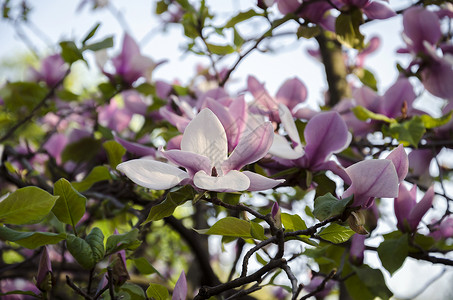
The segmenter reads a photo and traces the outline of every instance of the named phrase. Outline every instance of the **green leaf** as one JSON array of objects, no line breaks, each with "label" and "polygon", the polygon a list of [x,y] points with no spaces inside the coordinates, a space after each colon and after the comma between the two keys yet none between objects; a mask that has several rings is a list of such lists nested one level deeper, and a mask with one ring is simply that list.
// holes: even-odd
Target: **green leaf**
[{"label": "green leaf", "polygon": [[61,156],[64,163],[70,160],[77,163],[89,161],[95,157],[99,152],[101,145],[101,141],[95,139],[91,137],[87,137],[79,140],[66,146],[63,151]]},{"label": "green leaf", "polygon": [[341,243],[348,241],[351,236],[355,234],[356,233],[352,230],[346,227],[344,227],[335,223],[332,223],[326,228],[321,231],[318,235],[320,237],[325,240],[329,241],[336,244]]},{"label": "green leaf", "polygon": [[221,219],[208,229],[198,230],[196,231],[202,234],[215,235],[219,235],[233,237],[252,238],[251,233],[251,227],[250,222],[236,218],[232,217],[226,217]]},{"label": "green leaf", "polygon": [[335,30],[337,35],[337,39],[343,44],[349,47],[354,48],[359,50],[364,48],[364,36],[360,33],[359,27],[363,22],[363,18],[361,10],[357,8],[352,8],[348,13],[342,13],[337,17],[335,26]]},{"label": "green leaf", "polygon": [[[149,83],[145,82],[136,87],[135,90],[144,95],[151,95],[155,94],[156,88],[155,90],[155,86],[154,86]],[[166,102],[165,103],[166,105]],[[154,106],[154,103],[153,104]]]},{"label": "green leaf", "polygon": [[377,297],[383,300],[388,300],[393,295],[386,285],[384,277],[381,271],[377,269],[373,269],[367,265],[363,265],[359,267],[351,266],[351,267],[356,274],[350,278],[345,281],[346,287],[349,293],[353,300],[373,300]]},{"label": "green leaf", "polygon": [[377,114],[373,112],[372,112],[364,107],[360,106],[356,106],[352,108],[352,110],[354,114],[359,120],[366,121],[370,119],[374,120],[381,121],[393,124],[395,124],[398,122],[394,119],[381,114]]},{"label": "green leaf", "polygon": [[430,129],[442,126],[446,124],[450,121],[452,117],[453,111],[450,111],[449,113],[439,118],[435,118],[430,116],[430,115],[425,114],[420,116],[422,121],[425,128]]},{"label": "green leaf", "polygon": [[[126,282],[119,288],[115,294],[115,299],[128,300],[141,300],[146,299],[145,293],[141,287],[135,284],[128,282]],[[108,291],[105,292],[103,296],[105,297],[101,298],[105,300],[109,300],[111,299]]]},{"label": "green leaf", "polygon": [[80,265],[86,269],[91,269],[95,266],[96,262],[95,257],[94,259],[93,251],[89,243],[81,238],[78,237],[70,233],[67,238],[67,249]]},{"label": "green leaf", "polygon": [[226,28],[230,28],[241,22],[242,22],[260,14],[255,11],[252,9],[249,10],[244,12],[241,12],[237,14],[237,15],[233,17],[228,21],[224,27]]},{"label": "green leaf", "polygon": [[233,34],[234,32],[233,38],[233,42],[236,47],[236,48],[240,48],[243,45],[244,41],[244,40],[237,30],[233,26]]},{"label": "green leaf", "polygon": [[331,194],[328,193],[323,196],[318,197],[314,201],[314,208],[313,213],[316,218],[321,221],[333,216],[342,214],[347,206],[352,202],[352,196],[342,199],[338,199]]},{"label": "green leaf", "polygon": [[242,195],[242,193],[219,193],[218,195],[219,199],[228,204],[235,205],[237,205],[239,202],[240,198]]},{"label": "green leaf", "polygon": [[72,185],[77,191],[82,192],[87,190],[94,184],[101,181],[108,180],[112,179],[112,178],[109,171],[107,167],[103,166],[96,166],[82,181],[78,182],[73,182],[71,183]]},{"label": "green leaf", "polygon": [[168,4],[163,0],[161,0],[156,3],[155,13],[159,15],[160,14],[161,14],[167,11],[168,9]]},{"label": "green leaf", "polygon": [[93,27],[85,37],[82,41],[83,46],[88,40],[92,38],[100,26],[102,24],[98,23],[93,26]]},{"label": "green leaf", "polygon": [[293,215],[286,213],[281,213],[281,217],[282,223],[286,231],[292,231],[303,230],[307,229],[307,227],[305,223],[301,218],[299,215]]},{"label": "green leaf", "polygon": [[48,215],[59,196],[54,196],[43,190],[37,187],[30,186],[19,189],[7,196],[4,200],[0,202],[0,223],[19,225],[26,224],[35,224],[39,222]]},{"label": "green leaf", "polygon": [[90,246],[92,250],[93,256],[94,259],[96,263],[103,259],[104,257],[105,252],[104,247],[104,236],[102,230],[95,226],[87,236],[85,240]]},{"label": "green leaf", "polygon": [[[425,250],[429,250],[436,244],[436,240],[433,237],[424,235],[422,234],[416,233],[414,237],[414,243],[418,246]],[[421,250],[419,249],[414,247],[410,247],[409,251],[413,251],[418,252]]]},{"label": "green leaf", "polygon": [[59,43],[62,50],[61,55],[64,61],[70,64],[71,64],[79,60],[84,60],[81,52],[77,47],[74,42],[70,41],[64,41]]},{"label": "green leaf", "polygon": [[32,249],[46,245],[51,244],[55,244],[65,239],[67,234],[61,232],[60,234],[47,232],[22,232],[18,231],[5,227],[0,227],[0,239],[16,243],[26,248]]},{"label": "green leaf", "polygon": [[363,68],[356,68],[354,71],[354,73],[359,79],[362,83],[375,91],[377,91],[377,81],[373,73],[367,69]]},{"label": "green leaf", "polygon": [[336,183],[323,173],[317,173],[317,174],[313,176],[313,181],[317,183],[315,198],[322,196],[328,193],[335,195],[336,187]]},{"label": "green leaf", "polygon": [[268,261],[267,261],[263,258],[257,253],[256,254],[256,258],[259,263],[264,266],[268,264]]},{"label": "green leaf", "polygon": [[405,146],[411,145],[417,148],[420,141],[426,131],[420,116],[414,116],[413,118],[400,124],[396,123],[385,126],[381,129],[384,135],[390,136],[396,139],[400,142]]},{"label": "green leaf", "polygon": [[77,191],[73,187],[70,182],[63,178],[62,178],[56,182],[54,186],[54,195],[59,197],[56,201],[54,206],[52,210],[56,217],[62,222],[70,225],[74,228],[78,222],[83,216],[85,212],[86,208],[86,198]]},{"label": "green leaf", "polygon": [[259,224],[255,222],[250,222],[250,235],[254,238],[260,240],[266,240],[267,238],[264,233],[265,232],[263,227]]},{"label": "green leaf", "polygon": [[320,27],[316,26],[308,26],[302,25],[298,28],[297,33],[297,37],[299,38],[303,37],[304,38],[309,39],[318,35],[322,32],[321,31]]},{"label": "green leaf", "polygon": [[111,36],[110,36],[99,42],[97,42],[85,45],[82,50],[86,50],[97,51],[104,49],[113,47],[114,45],[113,37]]},{"label": "green leaf", "polygon": [[155,221],[160,220],[173,214],[173,213],[177,206],[181,205],[189,200],[194,199],[195,193],[191,186],[187,185],[168,193],[166,199],[161,203],[151,208],[150,212],[144,224],[145,224],[151,221]]},{"label": "green leaf", "polygon": [[408,243],[408,238],[407,233],[397,239],[385,239],[379,246],[377,250],[380,259],[384,267],[391,275],[401,267],[405,260],[408,255],[409,248]]},{"label": "green leaf", "polygon": [[147,259],[143,257],[138,257],[140,258],[133,259],[134,264],[141,274],[147,275],[156,273],[160,275],[160,273],[151,265]]},{"label": "green leaf", "polygon": [[0,98],[1,96],[4,100],[4,104],[8,111],[15,112],[22,114],[24,113],[24,106],[30,111],[43,99],[48,91],[46,88],[37,83],[33,82],[14,82],[12,83],[7,83],[1,90]]},{"label": "green leaf", "polygon": [[103,142],[103,146],[107,153],[109,163],[112,168],[115,169],[118,164],[121,163],[122,159],[126,152],[126,150],[122,145],[117,142],[113,140]]},{"label": "green leaf", "polygon": [[133,248],[137,246],[140,242],[138,238],[139,231],[136,227],[130,231],[126,233],[122,234],[114,234],[108,237],[106,244],[106,253],[110,254],[114,252],[132,247]]},{"label": "green leaf", "polygon": [[236,50],[230,45],[218,45],[207,43],[206,44],[206,45],[208,49],[212,54],[221,55],[225,55],[233,53]]},{"label": "green leaf", "polygon": [[56,93],[58,98],[65,101],[75,101],[79,100],[79,95],[75,94],[68,90],[64,89],[60,90],[59,89]]},{"label": "green leaf", "polygon": [[150,298],[156,300],[165,300],[170,299],[170,297],[167,288],[159,284],[150,283],[149,286],[146,291],[146,295]]}]

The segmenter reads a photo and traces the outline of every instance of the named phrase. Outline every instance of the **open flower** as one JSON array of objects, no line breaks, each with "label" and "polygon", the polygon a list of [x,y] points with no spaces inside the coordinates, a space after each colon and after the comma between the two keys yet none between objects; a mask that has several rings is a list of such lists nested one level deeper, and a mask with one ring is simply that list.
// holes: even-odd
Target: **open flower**
[{"label": "open flower", "polygon": [[[139,185],[153,189],[168,189],[179,184],[191,184],[197,189],[222,192],[241,191],[245,190],[254,191],[272,188],[282,182],[281,180],[273,180],[249,171],[239,172],[241,168],[262,158],[268,151],[272,143],[273,135],[272,123],[266,122],[262,124],[249,134],[241,139],[230,155],[228,157],[228,145],[226,132],[220,121],[212,111],[205,108],[189,123],[184,132],[181,142],[181,150],[174,150],[162,151],[162,155],[175,165],[147,159],[140,159],[132,160],[119,164],[117,169],[123,172],[133,181]],[[183,167],[185,171],[177,167]]]}]

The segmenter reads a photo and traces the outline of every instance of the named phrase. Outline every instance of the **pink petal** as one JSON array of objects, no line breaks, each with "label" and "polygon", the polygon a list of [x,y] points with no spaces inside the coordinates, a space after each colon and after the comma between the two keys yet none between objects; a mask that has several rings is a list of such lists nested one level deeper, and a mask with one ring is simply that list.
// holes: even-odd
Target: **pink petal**
[{"label": "pink petal", "polygon": [[381,3],[374,1],[373,1],[363,9],[364,12],[369,19],[387,19],[397,15],[396,14],[392,9],[385,5]]},{"label": "pink petal", "polygon": [[414,90],[412,85],[407,78],[400,78],[385,92],[380,103],[380,112],[385,115],[392,118],[400,116],[404,102],[409,106],[407,107],[412,107],[412,104],[416,97]]},{"label": "pink petal", "polygon": [[354,206],[363,205],[373,197],[375,198],[379,197],[394,198],[398,196],[398,177],[394,166],[391,161],[383,159],[378,159],[374,160],[367,160],[359,162],[349,167],[345,170],[351,179],[352,184],[349,188],[343,195],[344,198],[354,194]]},{"label": "pink petal", "polygon": [[205,108],[189,123],[184,132],[181,142],[181,150],[195,153],[207,157],[211,162],[212,166],[220,166],[221,163],[227,159],[228,146],[226,133],[221,123],[214,113],[210,109]]},{"label": "pink petal", "polygon": [[172,300],[186,300],[187,294],[187,283],[185,273],[186,272],[182,271],[180,276],[178,280],[175,285],[172,296]]},{"label": "pink petal", "polygon": [[273,131],[273,127],[270,122],[266,122],[261,125],[252,132],[240,140],[237,146],[226,161],[224,161],[222,165],[222,169],[225,173],[231,170],[239,170],[246,165],[255,162],[263,157],[268,153],[269,149],[272,144],[274,135]]},{"label": "pink petal", "polygon": [[261,191],[273,188],[278,185],[284,182],[285,180],[283,179],[275,180],[250,171],[246,171],[242,172],[244,174],[248,177],[250,181],[250,185],[248,189],[246,190],[251,191]]},{"label": "pink petal", "polygon": [[207,157],[191,152],[184,151],[180,150],[169,150],[167,151],[161,151],[162,156],[166,158],[171,162],[186,169],[190,176],[194,176],[194,174],[201,170],[205,171],[206,173],[210,174],[212,170],[211,162]]},{"label": "pink petal", "polygon": [[406,231],[405,226],[405,220],[407,220],[410,213],[413,208],[416,204],[416,186],[415,184],[411,190],[412,191],[408,191],[404,184],[400,184],[398,197],[394,201],[394,207],[395,215],[397,219],[397,224],[398,228],[402,231]]},{"label": "pink petal", "polygon": [[114,137],[116,141],[124,147],[129,152],[140,157],[147,156],[155,156],[156,150],[156,149],[152,147],[148,147],[141,144],[128,141],[123,139],[116,135]]},{"label": "pink petal", "polygon": [[415,6],[408,9],[404,12],[403,17],[404,34],[411,40],[412,44],[413,51],[416,53],[424,50],[423,41],[426,41],[433,45],[437,43],[442,36],[439,19],[435,13],[428,10],[420,6]]},{"label": "pink petal", "polygon": [[433,202],[434,196],[434,190],[432,185],[425,193],[425,194],[421,201],[416,204],[410,212],[409,216],[408,217],[408,221],[410,228],[414,231],[416,231],[417,227],[420,222],[422,218],[431,207]]},{"label": "pink petal", "polygon": [[305,155],[307,158],[309,166],[315,167],[318,165],[323,163],[329,159],[332,154],[340,152],[348,146],[351,140],[351,135],[348,130],[347,125],[338,113],[334,111],[321,113],[310,119],[305,128],[304,133],[306,143],[305,150]]},{"label": "pink petal", "polygon": [[277,102],[281,103],[287,106],[291,110],[297,105],[305,101],[307,96],[307,90],[305,85],[296,77],[285,81],[278,91],[276,95]]},{"label": "pink petal", "polygon": [[409,162],[408,157],[406,153],[402,144],[401,144],[391,152],[386,158],[386,159],[391,160],[395,167],[396,171],[398,175],[399,182],[402,182],[405,178],[408,172]]}]

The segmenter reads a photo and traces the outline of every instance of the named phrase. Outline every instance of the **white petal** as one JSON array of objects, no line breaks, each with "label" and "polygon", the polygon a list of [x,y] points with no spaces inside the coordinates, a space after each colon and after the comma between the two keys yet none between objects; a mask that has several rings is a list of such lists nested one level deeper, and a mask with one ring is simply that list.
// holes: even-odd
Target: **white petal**
[{"label": "white petal", "polygon": [[121,163],[117,167],[118,170],[122,172],[135,183],[141,186],[157,190],[168,189],[175,186],[185,179],[190,177],[187,173],[174,166],[162,162],[146,159],[136,159]]},{"label": "white petal", "polygon": [[228,145],[225,130],[219,120],[211,110],[205,108],[189,123],[184,132],[181,144],[181,150],[192,152],[205,156],[209,158],[213,166],[219,166],[227,157]]},{"label": "white petal", "polygon": [[242,173],[236,170],[232,170],[223,176],[216,177],[210,176],[203,171],[200,171],[196,173],[193,179],[194,185],[201,189],[212,191],[223,192],[242,191],[247,189],[250,185],[250,181],[248,177]]},{"label": "white petal", "polygon": [[290,147],[289,142],[283,137],[277,134],[274,134],[274,137],[273,142],[268,152],[273,155],[281,158],[288,159],[296,159],[302,157],[305,153],[300,143],[294,149]]},{"label": "white petal", "polygon": [[297,143],[297,145],[301,145],[300,137],[291,112],[290,111],[285,105],[281,104],[279,104],[279,116],[282,123],[288,135],[291,139],[293,141]]}]

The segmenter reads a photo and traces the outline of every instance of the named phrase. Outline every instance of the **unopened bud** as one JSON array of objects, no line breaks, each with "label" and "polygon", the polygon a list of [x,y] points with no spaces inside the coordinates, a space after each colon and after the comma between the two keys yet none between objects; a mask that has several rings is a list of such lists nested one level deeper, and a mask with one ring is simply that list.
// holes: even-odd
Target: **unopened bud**
[{"label": "unopened bud", "polygon": [[364,235],[368,234],[368,232],[365,228],[364,226],[365,224],[366,216],[363,210],[358,210],[360,211],[356,211],[352,212],[348,219],[348,221],[350,228],[354,231],[359,234]]},{"label": "unopened bud", "polygon": [[44,246],[43,251],[40,258],[36,283],[36,285],[41,291],[45,292],[50,291],[53,285],[54,280],[52,270],[51,261],[48,253],[47,246]]},{"label": "unopened bud", "polygon": [[271,216],[273,220],[276,227],[280,229],[281,227],[282,229],[281,212],[279,206],[277,202],[275,202],[272,207],[271,212]]}]

